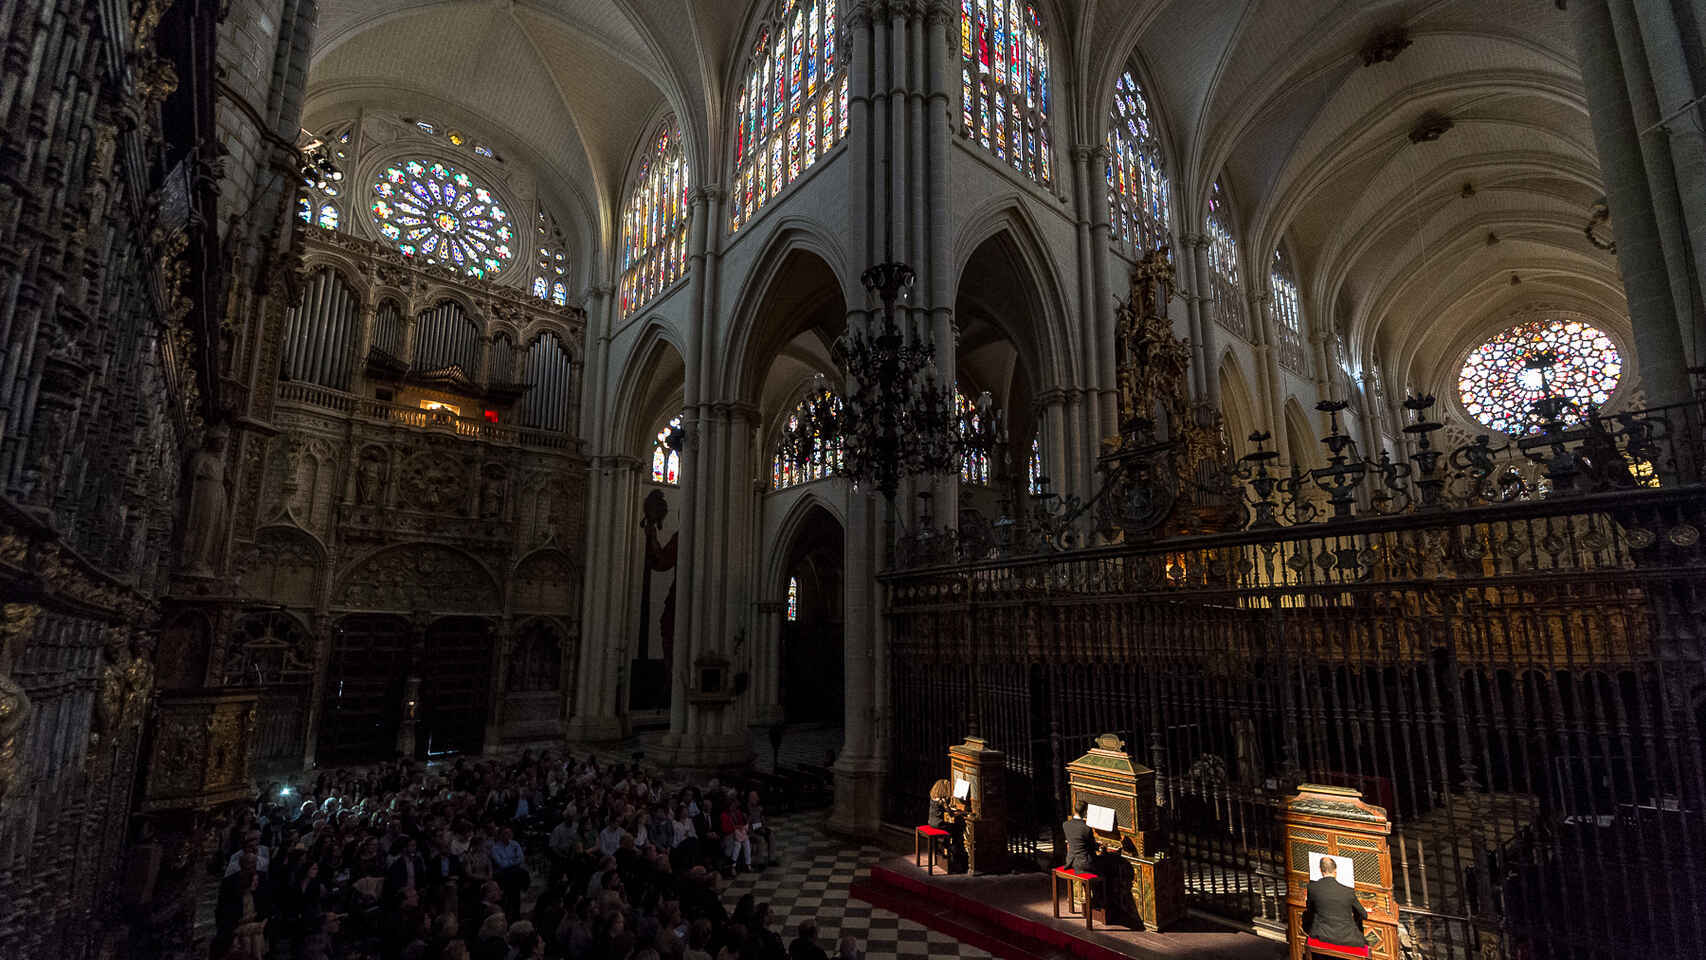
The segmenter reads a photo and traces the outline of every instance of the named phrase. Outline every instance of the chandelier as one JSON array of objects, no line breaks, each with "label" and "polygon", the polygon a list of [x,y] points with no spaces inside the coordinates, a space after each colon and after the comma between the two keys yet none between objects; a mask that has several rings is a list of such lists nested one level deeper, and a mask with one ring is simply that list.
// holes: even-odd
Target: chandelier
[{"label": "chandelier", "polygon": [[343,174],[332,159],[328,145],[323,141],[315,140],[300,152],[301,162],[299,172],[305,185],[326,193],[335,195],[338,183],[343,179]]},{"label": "chandelier", "polygon": [[906,263],[888,262],[871,267],[861,277],[863,285],[883,302],[883,320],[877,333],[853,329],[837,342],[837,358],[852,387],[839,425],[843,448],[843,472],[855,485],[868,485],[880,491],[892,506],[902,475],[956,472],[961,452],[951,388],[937,383],[933,343],[924,336],[905,337],[895,322],[895,304],[912,286],[916,275]]}]

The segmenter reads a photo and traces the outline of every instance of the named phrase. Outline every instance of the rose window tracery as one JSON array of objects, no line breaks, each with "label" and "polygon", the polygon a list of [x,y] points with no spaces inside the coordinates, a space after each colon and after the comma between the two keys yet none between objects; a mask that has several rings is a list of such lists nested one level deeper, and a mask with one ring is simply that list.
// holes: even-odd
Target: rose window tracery
[{"label": "rose window tracery", "polygon": [[441,162],[413,160],[386,167],[373,185],[371,213],[382,237],[396,245],[399,252],[482,278],[499,272],[515,258],[516,234],[510,215],[489,189],[464,172]]}]

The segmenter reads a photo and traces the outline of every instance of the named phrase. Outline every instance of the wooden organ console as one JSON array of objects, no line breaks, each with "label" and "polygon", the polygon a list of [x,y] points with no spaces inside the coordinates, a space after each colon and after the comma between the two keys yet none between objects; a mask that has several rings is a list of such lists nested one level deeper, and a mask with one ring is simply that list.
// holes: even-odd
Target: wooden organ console
[{"label": "wooden organ console", "polygon": [[969,874],[989,874],[1006,872],[1008,847],[1005,790],[1005,753],[990,748],[980,737],[968,736],[963,743],[949,747],[950,783],[952,791],[946,817],[963,825],[963,838]]},{"label": "wooden organ console", "polygon": [[[1091,805],[1088,818],[1103,854],[1117,854],[1131,870],[1130,908],[1136,911],[1146,929],[1157,932],[1175,924],[1185,913],[1183,862],[1168,855],[1156,800],[1154,771],[1132,761],[1119,736],[1109,733],[1097,737],[1091,751],[1066,765],[1070,788],[1069,807],[1074,810],[1079,799]],[[1116,904],[1124,900],[1116,895]]]}]

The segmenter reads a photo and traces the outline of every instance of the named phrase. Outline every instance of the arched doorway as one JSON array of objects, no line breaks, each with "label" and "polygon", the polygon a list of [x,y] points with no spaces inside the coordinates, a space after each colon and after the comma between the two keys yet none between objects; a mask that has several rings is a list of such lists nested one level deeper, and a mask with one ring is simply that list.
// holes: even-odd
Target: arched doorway
[{"label": "arched doorway", "polygon": [[457,753],[479,753],[483,747],[488,714],[493,636],[492,621],[482,617],[455,616],[438,619],[426,628],[418,671],[421,681],[416,739],[416,757],[421,758]]},{"label": "arched doorway", "polygon": [[394,756],[401,721],[410,645],[410,624],[402,617],[379,614],[355,614],[340,619],[334,627],[317,752],[320,764],[366,763]]},{"label": "arched doorway", "polygon": [[844,533],[841,525],[826,509],[813,505],[801,519],[788,546],[784,566],[785,607],[780,638],[781,655],[780,696],[785,723],[809,723],[840,724],[844,715],[844,580],[843,565]]}]

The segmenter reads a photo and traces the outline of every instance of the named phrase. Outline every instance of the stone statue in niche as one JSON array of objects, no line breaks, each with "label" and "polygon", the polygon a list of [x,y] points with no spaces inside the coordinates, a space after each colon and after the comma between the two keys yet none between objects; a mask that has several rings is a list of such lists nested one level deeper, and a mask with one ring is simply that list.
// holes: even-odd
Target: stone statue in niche
[{"label": "stone statue in niche", "polygon": [[384,467],[379,453],[371,451],[361,459],[357,469],[357,503],[364,506],[379,506],[382,500],[384,484]]},{"label": "stone statue in niche", "polygon": [[223,424],[209,429],[203,445],[193,457],[190,471],[192,486],[189,508],[186,516],[182,558],[184,572],[198,576],[212,576],[219,543],[224,528],[227,506],[224,472],[224,447],[227,434]]},{"label": "stone statue in niche", "polygon": [[481,488],[480,519],[497,521],[503,519],[506,493],[505,494],[506,479],[501,470],[492,470],[485,475]]}]

